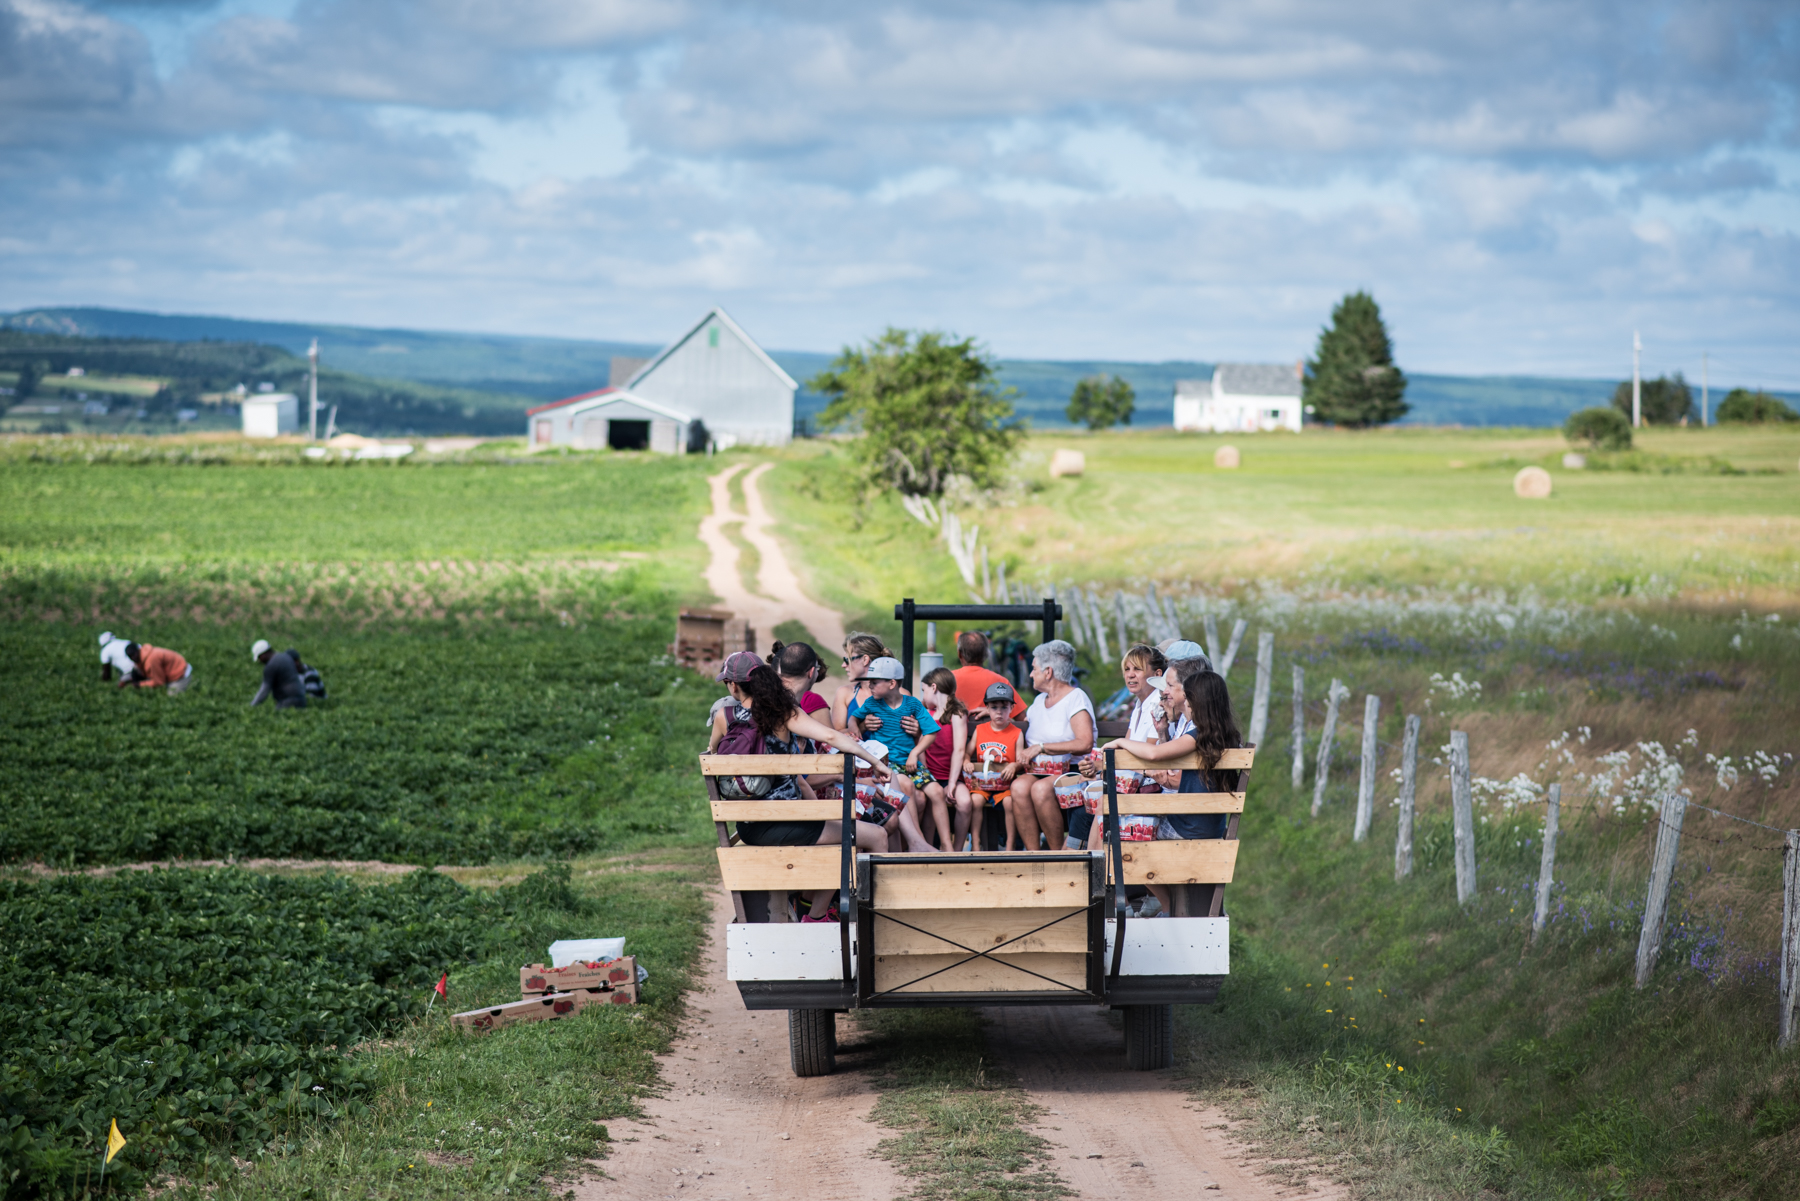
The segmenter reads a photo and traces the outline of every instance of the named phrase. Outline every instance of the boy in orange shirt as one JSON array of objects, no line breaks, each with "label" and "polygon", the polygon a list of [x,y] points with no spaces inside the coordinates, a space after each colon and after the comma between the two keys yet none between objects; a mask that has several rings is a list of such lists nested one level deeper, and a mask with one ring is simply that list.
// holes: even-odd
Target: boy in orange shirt
[{"label": "boy in orange shirt", "polygon": [[[963,775],[970,783],[970,796],[977,806],[996,804],[1009,793],[1011,781],[1018,769],[1023,732],[1013,721],[1011,712],[1014,693],[1010,685],[997,679],[987,687],[983,699],[990,718],[974,728],[968,742]],[[992,771],[997,764],[1001,776],[998,786],[991,791],[977,789],[974,773]],[[1010,808],[1006,815],[1006,834],[1005,849],[1010,849],[1015,836]],[[976,821],[977,833],[981,823]]]}]

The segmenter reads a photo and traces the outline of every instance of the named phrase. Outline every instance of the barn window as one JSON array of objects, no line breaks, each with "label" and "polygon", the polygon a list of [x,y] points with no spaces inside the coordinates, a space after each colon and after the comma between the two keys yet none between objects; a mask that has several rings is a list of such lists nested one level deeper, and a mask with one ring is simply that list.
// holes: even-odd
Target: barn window
[{"label": "barn window", "polygon": [[713,325],[708,328],[708,345],[712,348],[717,348],[719,344],[719,326]]}]

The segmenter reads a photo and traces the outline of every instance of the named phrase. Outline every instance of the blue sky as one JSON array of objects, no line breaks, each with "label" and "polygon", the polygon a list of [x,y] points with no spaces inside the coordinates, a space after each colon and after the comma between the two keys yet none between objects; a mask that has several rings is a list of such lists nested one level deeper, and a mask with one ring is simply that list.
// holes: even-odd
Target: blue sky
[{"label": "blue sky", "polygon": [[0,1],[0,309],[76,303],[267,318],[662,342],[719,302],[767,346],[828,351],[894,324],[975,334],[1004,357],[1288,360],[1307,352],[1338,296],[1365,287],[1383,304],[1402,365],[1420,371],[1618,376],[1629,372],[1632,329],[1643,331],[1646,370],[1699,372],[1707,351],[1714,380],[1800,388],[1800,4],[1424,0],[1058,3],[567,0]]}]

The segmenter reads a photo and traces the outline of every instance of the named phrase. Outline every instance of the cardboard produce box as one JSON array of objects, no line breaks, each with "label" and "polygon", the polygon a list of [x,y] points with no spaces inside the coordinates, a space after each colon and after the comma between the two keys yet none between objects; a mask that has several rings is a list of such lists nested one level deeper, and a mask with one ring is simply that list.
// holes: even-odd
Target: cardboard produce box
[{"label": "cardboard produce box", "polygon": [[570,1017],[591,1005],[603,1002],[606,994],[596,991],[581,990],[572,992],[553,994],[455,1014],[452,1018],[453,1024],[473,1032],[485,1032],[507,1026]]},{"label": "cardboard produce box", "polygon": [[614,960],[599,962],[578,962],[562,967],[547,967],[540,963],[520,968],[520,985],[522,997],[528,999],[549,994],[593,989],[612,990],[629,986],[635,991],[637,976],[635,957],[625,956]]}]

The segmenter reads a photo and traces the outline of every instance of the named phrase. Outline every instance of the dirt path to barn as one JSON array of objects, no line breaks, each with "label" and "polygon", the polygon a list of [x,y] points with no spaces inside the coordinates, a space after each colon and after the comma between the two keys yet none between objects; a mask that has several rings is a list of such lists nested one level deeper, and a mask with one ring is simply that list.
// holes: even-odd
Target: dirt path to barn
[{"label": "dirt path to barn", "polygon": [[[748,465],[739,463],[708,479],[713,510],[699,523],[699,538],[709,551],[706,583],[726,608],[747,620],[755,631],[757,651],[765,655],[774,639],[775,626],[796,619],[821,642],[814,648],[828,665],[835,665],[846,634],[841,614],[806,595],[779,541],[769,532],[776,523],[766,506],[757,485],[774,464],[764,462],[750,469],[742,483],[746,512],[741,514],[732,508],[730,488],[732,479]],[[724,531],[731,524],[740,524],[743,538],[757,551],[760,563],[755,582],[745,580],[740,569],[740,549]],[[820,686],[821,694],[829,697],[833,691]]]},{"label": "dirt path to barn", "polygon": [[[732,915],[728,894],[715,897],[711,947],[686,1030],[660,1065],[666,1093],[647,1105],[644,1121],[610,1123],[615,1147],[603,1166],[606,1177],[577,1185],[576,1199],[773,1197],[887,1200],[908,1191],[900,1175],[872,1152],[887,1133],[868,1119],[876,1095],[855,1065],[856,1027],[839,1018],[843,1057],[834,1077],[799,1079],[789,1069],[785,1012],[745,1012],[736,987],[724,978],[723,932]],[[1163,1074],[1127,1071],[1121,1036],[1096,1009],[1034,1008],[988,1010],[990,1051],[1047,1113],[1037,1131],[1055,1146],[1053,1167],[1081,1198],[1192,1195],[1234,1201],[1340,1198],[1339,1189],[1289,1189],[1259,1172],[1247,1148],[1229,1139],[1223,1114],[1200,1105]],[[773,464],[762,463],[742,479],[746,513],[733,511],[730,484],[747,465],[737,464],[709,479],[713,511],[700,523],[699,536],[709,550],[708,587],[755,628],[759,651],[767,652],[776,624],[797,619],[827,645],[816,648],[834,662],[845,631],[841,615],[805,595],[780,543],[757,485]],[[735,522],[761,558],[755,592],[741,576],[739,549],[724,529]]]}]

